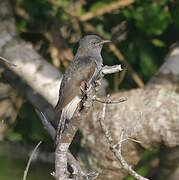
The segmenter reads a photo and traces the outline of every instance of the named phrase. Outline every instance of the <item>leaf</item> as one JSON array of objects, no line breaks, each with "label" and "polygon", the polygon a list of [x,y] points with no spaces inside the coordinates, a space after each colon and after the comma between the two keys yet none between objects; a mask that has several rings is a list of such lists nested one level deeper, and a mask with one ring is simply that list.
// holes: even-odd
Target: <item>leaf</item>
[{"label": "leaf", "polygon": [[152,40],[152,44],[157,47],[165,47],[165,44],[162,40],[155,38],[153,39]]},{"label": "leaf", "polygon": [[[165,1],[162,3],[154,3],[148,2],[150,3],[143,2],[145,3],[140,3],[136,8],[131,10],[132,16],[132,17],[134,20],[137,27],[149,35],[161,35],[166,29],[171,21],[171,16],[169,11],[166,11],[166,9],[164,5],[163,5]],[[125,16],[130,18],[131,16],[129,12],[125,11],[124,14]]]}]

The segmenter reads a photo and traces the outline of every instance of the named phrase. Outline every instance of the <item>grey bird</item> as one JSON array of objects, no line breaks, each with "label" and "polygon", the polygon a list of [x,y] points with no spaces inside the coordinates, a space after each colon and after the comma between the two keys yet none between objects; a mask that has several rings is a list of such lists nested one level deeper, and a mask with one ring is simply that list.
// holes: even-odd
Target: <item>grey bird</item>
[{"label": "grey bird", "polygon": [[66,70],[61,83],[59,93],[59,98],[57,104],[55,108],[58,113],[59,113],[64,117],[60,119],[66,119],[70,120],[72,117],[76,109],[78,104],[80,101],[80,88],[83,82],[89,83],[93,86],[96,77],[103,65],[103,60],[101,55],[101,51],[104,43],[111,42],[108,40],[104,40],[98,36],[94,35],[87,35],[81,39],[79,43],[79,47],[73,61],[71,63]]}]

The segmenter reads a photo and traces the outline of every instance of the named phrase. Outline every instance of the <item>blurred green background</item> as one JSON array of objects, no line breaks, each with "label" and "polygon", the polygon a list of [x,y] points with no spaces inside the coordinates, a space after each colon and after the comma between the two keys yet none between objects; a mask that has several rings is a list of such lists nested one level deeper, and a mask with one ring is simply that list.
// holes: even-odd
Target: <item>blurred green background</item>
[{"label": "blurred green background", "polygon": [[[122,8],[118,0],[78,0],[80,1],[71,0],[14,0],[13,7],[16,20],[17,31],[20,37],[27,41],[32,42],[36,50],[59,70],[64,72],[78,46],[78,42],[81,37],[87,34],[97,34],[106,39],[112,40],[114,44],[105,46],[102,53],[103,54],[104,64],[112,65],[121,63],[125,70],[119,75],[111,75],[107,77],[109,85],[108,92],[115,92],[132,88],[143,87],[150,79],[164,61],[164,58],[169,51],[171,47],[175,45],[179,39],[179,1],[175,0],[136,0],[135,2],[127,0],[122,0],[127,4]],[[33,147],[41,140],[45,143],[41,146],[49,152],[54,150],[54,145],[44,131],[37,117],[31,104],[25,100],[18,114],[15,123],[9,125],[4,137],[4,142],[9,142],[18,143],[25,146],[27,145]],[[14,161],[13,157],[6,156],[0,153],[0,179],[6,180],[17,179],[22,176],[27,158],[20,160],[18,158]],[[33,163],[29,175],[28,179],[50,179],[49,172],[53,170],[53,165],[40,163]],[[156,158],[158,154],[158,150],[150,152],[145,152],[141,162],[136,168],[141,174],[146,175],[149,173],[148,167],[151,161]],[[57,42],[54,41],[59,38],[61,40]],[[132,179],[130,176],[125,179]],[[7,167],[12,169],[8,171]],[[3,144],[1,142],[0,149]]]}]

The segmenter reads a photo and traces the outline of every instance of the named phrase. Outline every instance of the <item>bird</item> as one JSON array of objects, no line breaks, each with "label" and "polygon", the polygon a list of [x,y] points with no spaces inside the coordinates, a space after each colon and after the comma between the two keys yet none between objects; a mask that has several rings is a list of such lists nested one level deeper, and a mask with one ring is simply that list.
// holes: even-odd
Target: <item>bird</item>
[{"label": "bird", "polygon": [[64,128],[64,124],[66,120],[70,120],[72,118],[77,106],[81,99],[80,98],[80,88],[83,83],[87,83],[92,85],[93,87],[98,74],[103,66],[103,60],[101,55],[101,51],[104,43],[112,42],[108,40],[104,40],[100,37],[96,35],[85,35],[79,42],[79,46],[73,60],[67,68],[63,77],[62,80],[59,91],[59,96],[58,101],[55,107],[56,112],[60,114],[60,119],[59,126],[57,130],[57,134],[59,130],[61,127],[61,134]]}]

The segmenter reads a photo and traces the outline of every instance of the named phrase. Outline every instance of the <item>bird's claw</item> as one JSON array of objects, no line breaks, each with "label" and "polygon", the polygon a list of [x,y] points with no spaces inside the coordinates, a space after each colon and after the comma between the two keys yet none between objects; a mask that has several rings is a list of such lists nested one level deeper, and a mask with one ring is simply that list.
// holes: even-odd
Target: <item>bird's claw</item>
[{"label": "bird's claw", "polygon": [[97,178],[99,174],[100,173],[96,171],[92,171],[94,172],[91,172],[82,177],[83,179],[84,180],[93,180]]}]

